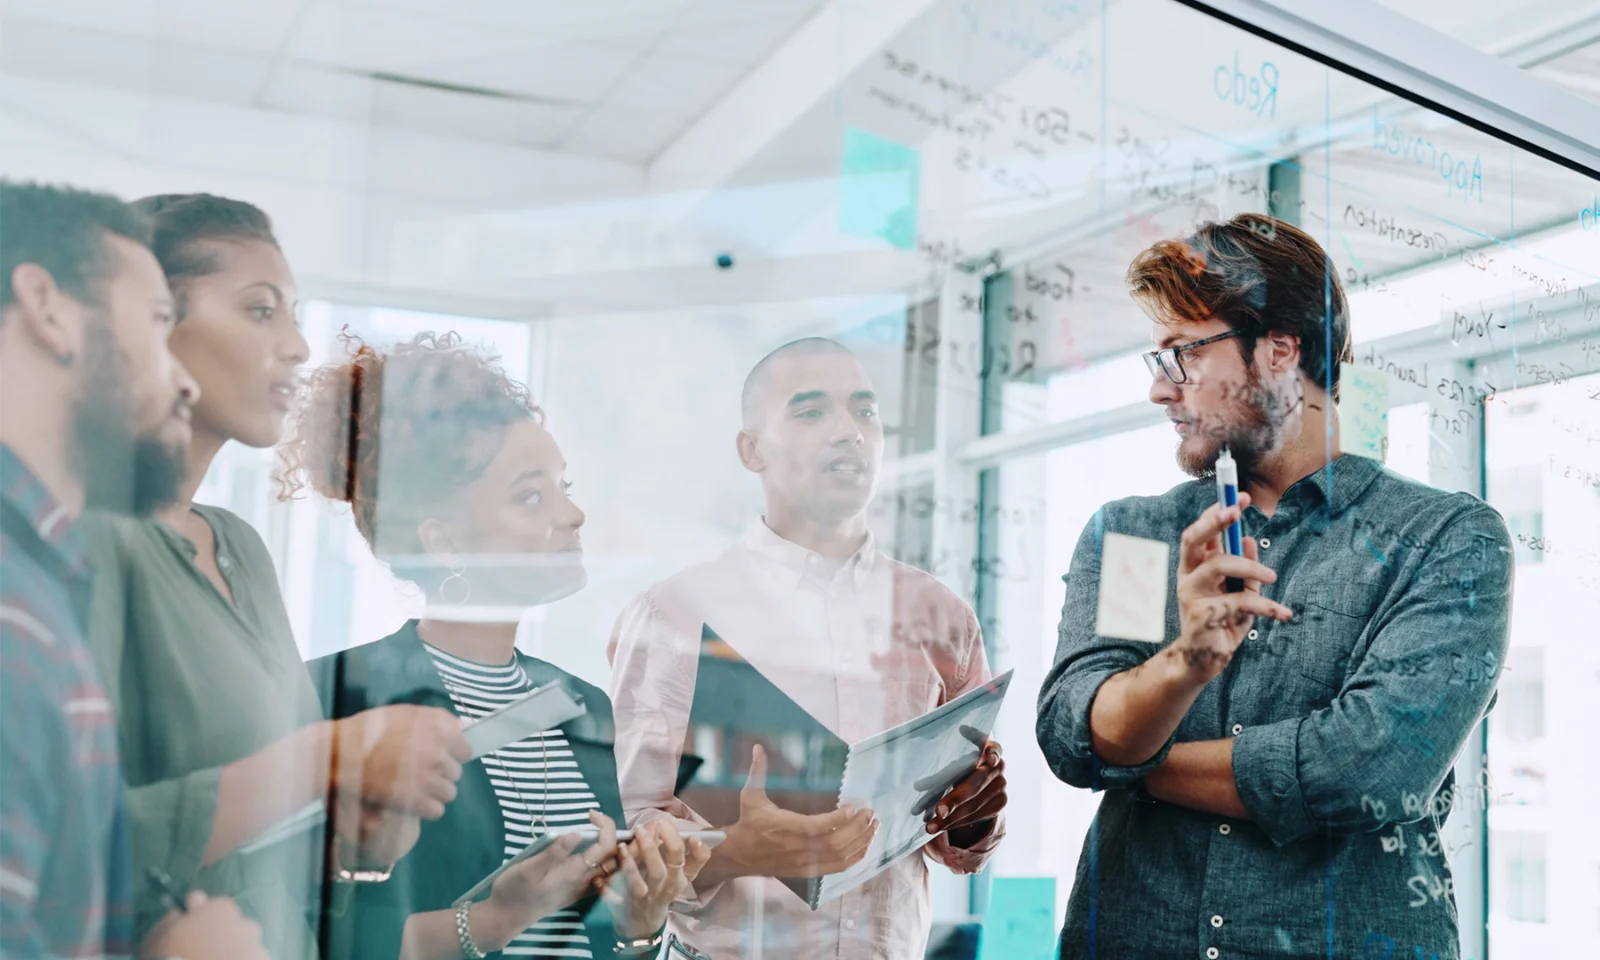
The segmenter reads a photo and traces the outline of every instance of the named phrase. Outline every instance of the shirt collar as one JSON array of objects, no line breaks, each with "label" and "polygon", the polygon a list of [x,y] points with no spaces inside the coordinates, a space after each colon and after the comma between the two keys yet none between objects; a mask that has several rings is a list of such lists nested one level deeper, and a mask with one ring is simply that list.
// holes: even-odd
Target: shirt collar
[{"label": "shirt collar", "polygon": [[88,571],[88,561],[83,536],[69,510],[58,502],[32,471],[8,446],[0,444],[0,500],[28,524],[42,543],[56,553],[73,574],[82,574]]},{"label": "shirt collar", "polygon": [[[743,542],[747,550],[770,561],[787,574],[792,575],[794,583],[798,583],[812,570],[832,563],[817,553],[785,539],[770,529],[762,518],[758,518],[749,528]],[[842,569],[848,569],[856,586],[860,587],[872,570],[877,553],[874,535],[868,530],[865,540],[855,553],[845,560]]]},{"label": "shirt collar", "polygon": [[1290,491],[1302,485],[1317,491],[1328,506],[1331,516],[1338,516],[1358,499],[1383,471],[1383,467],[1378,461],[1346,453],[1336,458],[1291,486]]}]

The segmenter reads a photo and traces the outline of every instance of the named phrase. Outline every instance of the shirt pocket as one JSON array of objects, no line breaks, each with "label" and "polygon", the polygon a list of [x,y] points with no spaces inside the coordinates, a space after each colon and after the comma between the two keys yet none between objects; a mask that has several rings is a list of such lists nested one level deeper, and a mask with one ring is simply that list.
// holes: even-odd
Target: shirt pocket
[{"label": "shirt pocket", "polygon": [[1303,691],[1320,705],[1326,705],[1343,685],[1357,641],[1371,619],[1383,592],[1383,585],[1362,581],[1348,581],[1343,583],[1322,585],[1295,601],[1284,601],[1295,612],[1293,638],[1287,653],[1296,667]]}]

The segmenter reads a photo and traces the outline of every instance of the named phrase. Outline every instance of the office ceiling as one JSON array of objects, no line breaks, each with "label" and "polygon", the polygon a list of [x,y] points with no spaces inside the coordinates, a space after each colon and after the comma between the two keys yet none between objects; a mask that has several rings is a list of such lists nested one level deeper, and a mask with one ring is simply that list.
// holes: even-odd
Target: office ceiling
[{"label": "office ceiling", "polygon": [[823,0],[225,0],[3,0],[0,69],[8,73],[396,127],[645,164],[797,29]]},{"label": "office ceiling", "polygon": [[[381,125],[647,164],[797,31],[825,0],[362,0],[0,0],[0,72]],[[1569,0],[1384,0],[1397,11],[1488,52],[1540,63],[1537,73],[1600,103],[1600,52],[1565,49],[1563,39],[1600,35],[1600,10]]]},{"label": "office ceiling", "polygon": [[[29,79],[425,133],[461,142],[525,146],[573,158],[616,160],[643,170],[682,143],[832,0],[0,0],[0,73]],[[788,297],[890,290],[916,280],[919,259],[840,244],[830,185],[839,172],[839,124],[860,123],[933,156],[939,135],[917,119],[872,114],[868,88],[884,78],[880,54],[870,53],[858,68],[843,62],[816,69],[809,105],[783,118],[752,157],[711,182],[733,187],[708,201],[739,223],[729,243],[745,240],[737,273],[710,272],[711,250],[693,250],[683,263],[603,263],[562,273],[560,287],[549,287],[548,271],[510,277],[492,294],[507,301],[599,310],[673,302],[745,303]],[[1386,0],[1395,10],[1600,103],[1600,8],[1571,0]],[[1152,208],[1141,223],[1102,224],[1098,196],[1071,194],[1083,173],[1064,168],[1058,200],[1016,216],[986,211],[955,226],[970,253],[995,245],[1036,245],[1061,234],[1085,282],[1107,298],[1082,303],[1084,314],[1127,309],[1119,284],[1128,257],[1154,235],[1176,234],[1189,214]],[[1370,104],[1346,103],[1349,143],[1331,158],[1352,194],[1424,198],[1439,190],[1438,177],[1391,162],[1371,149]],[[1009,6],[1004,0],[897,0],[908,18],[882,49],[927,48],[926,60],[950,60],[951,18]],[[1525,167],[1517,172],[1518,229],[1536,230],[1573,214],[1570,175],[1552,168],[1546,178]],[[1346,231],[1351,252],[1372,277],[1395,276],[1438,256],[1369,232]],[[1029,66],[1028,56],[954,59],[962,79],[986,90],[1011,86]],[[1214,20],[1189,33],[1159,41],[1233,49],[1238,33]],[[563,219],[544,206],[520,212],[551,224],[625,218],[625,213],[572,205]],[[1296,106],[1285,93],[1284,111],[1301,107],[1312,140],[1328,116],[1320,94]],[[417,231],[443,233],[457,211],[445,210],[439,228],[421,219]],[[1118,66],[1168,62],[1157,48]],[[698,220],[683,229],[686,248],[699,244]],[[945,211],[929,210],[922,226],[936,232]],[[1133,21],[1124,36],[1164,33]],[[374,272],[373,287],[410,280]],[[847,0],[877,10],[891,0]],[[1162,16],[1197,16],[1176,4]],[[1110,8],[1140,7],[1142,0],[1117,0]],[[617,282],[595,283],[609,269]]]}]

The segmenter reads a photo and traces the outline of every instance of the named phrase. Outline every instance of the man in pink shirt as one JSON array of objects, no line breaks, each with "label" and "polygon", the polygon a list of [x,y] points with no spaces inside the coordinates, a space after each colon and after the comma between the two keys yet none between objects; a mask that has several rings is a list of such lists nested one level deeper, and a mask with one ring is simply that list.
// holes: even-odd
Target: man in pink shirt
[{"label": "man in pink shirt", "polygon": [[[856,357],[833,341],[813,337],[782,346],[758,363],[746,379],[737,447],[742,464],[761,478],[766,512],[743,539],[718,557],[654,585],[622,611],[611,638],[619,781],[630,825],[668,816],[700,828],[713,822],[675,796],[675,780],[689,730],[705,626],[768,681],[845,742],[855,742],[927,712],[990,679],[976,614],[937,579],[880,553],[865,519],[882,461],[883,431],[871,383]],[[978,768],[940,801],[928,829],[936,839],[814,912],[776,877],[815,877],[839,872],[865,856],[876,826],[872,811],[841,810],[808,816],[780,808],[764,792],[769,756],[757,745],[735,816],[716,818],[728,837],[675,909],[671,923],[681,939],[712,958],[882,958],[922,960],[931,924],[927,860],[964,874],[979,871],[1002,839],[1006,781],[998,743],[985,743]]]}]

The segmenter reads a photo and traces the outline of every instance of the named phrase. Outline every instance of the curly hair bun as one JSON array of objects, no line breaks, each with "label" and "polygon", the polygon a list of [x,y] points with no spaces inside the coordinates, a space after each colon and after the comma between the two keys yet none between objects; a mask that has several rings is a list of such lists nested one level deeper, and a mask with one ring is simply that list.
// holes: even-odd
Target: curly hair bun
[{"label": "curly hair bun", "polygon": [[508,378],[492,354],[465,344],[457,333],[423,333],[383,353],[345,330],[346,359],[313,370],[287,438],[280,448],[279,481],[283,497],[292,498],[308,486],[325,499],[350,503],[358,529],[376,553],[379,549],[380,487],[386,550],[415,551],[417,525],[426,517],[439,515],[466,484],[476,478],[493,458],[506,428],[528,418],[542,423],[542,411],[534,404],[525,386]]}]

